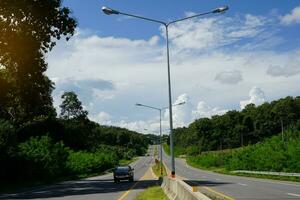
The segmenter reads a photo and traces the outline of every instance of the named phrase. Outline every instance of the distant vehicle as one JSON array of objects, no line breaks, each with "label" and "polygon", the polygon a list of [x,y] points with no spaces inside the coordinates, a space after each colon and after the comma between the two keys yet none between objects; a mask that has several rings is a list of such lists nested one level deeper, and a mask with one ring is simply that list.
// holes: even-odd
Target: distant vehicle
[{"label": "distant vehicle", "polygon": [[133,182],[134,178],[134,168],[132,168],[132,167],[128,165],[129,166],[120,166],[116,167],[114,171],[113,170],[114,182],[117,183],[121,181],[119,180],[127,180],[131,182]]}]

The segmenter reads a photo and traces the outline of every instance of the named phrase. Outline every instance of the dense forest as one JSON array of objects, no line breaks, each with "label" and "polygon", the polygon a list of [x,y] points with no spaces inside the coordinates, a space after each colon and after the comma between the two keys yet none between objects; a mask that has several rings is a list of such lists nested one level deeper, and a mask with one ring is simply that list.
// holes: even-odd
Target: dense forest
[{"label": "dense forest", "polygon": [[[187,127],[174,129],[174,141],[176,153],[177,155],[182,154],[197,155],[202,152],[207,151],[219,150],[236,148],[249,145],[254,144],[272,136],[280,134],[284,130],[294,127],[296,129],[300,130],[300,97],[288,97],[268,103],[265,103],[259,106],[252,104],[247,105],[242,111],[230,111],[223,115],[210,118],[202,118],[195,121]],[[283,141],[287,140],[285,134],[281,134],[282,142]]]},{"label": "dense forest", "polygon": [[73,36],[78,22],[70,15],[71,11],[62,5],[60,0],[37,1],[33,0],[0,0],[0,7],[0,142],[0,187],[25,182],[57,180],[57,178],[70,177],[86,174],[97,173],[113,167],[123,159],[129,160],[135,156],[144,154],[151,138],[141,134],[121,128],[102,126],[88,119],[88,112],[84,110],[76,94],[71,91],[66,91],[62,96],[61,112],[58,117],[51,95],[55,85],[45,74],[48,66],[44,56],[55,47],[57,40],[63,39],[67,40]]}]

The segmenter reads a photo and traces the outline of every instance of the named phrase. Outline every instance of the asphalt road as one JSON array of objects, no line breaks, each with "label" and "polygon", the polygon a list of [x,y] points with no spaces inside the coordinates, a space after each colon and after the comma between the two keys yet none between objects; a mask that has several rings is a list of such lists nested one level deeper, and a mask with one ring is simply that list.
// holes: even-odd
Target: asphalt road
[{"label": "asphalt road", "polygon": [[149,156],[140,157],[139,160],[131,164],[134,169],[134,175],[135,181],[133,182],[123,181],[120,183],[115,184],[113,181],[113,177],[112,173],[101,176],[94,177],[82,180],[73,181],[69,181],[47,186],[41,187],[37,187],[32,189],[14,193],[6,194],[0,194],[0,199],[51,199],[63,200],[70,199],[75,200],[79,199],[94,200],[129,200],[134,199],[137,193],[152,185],[156,185],[156,180],[140,180],[151,165],[153,161],[153,156],[154,152],[153,147],[150,147],[149,152]]},{"label": "asphalt road", "polygon": [[[176,174],[182,177],[187,183],[191,185],[195,185],[199,186],[200,190],[205,192],[212,193],[221,196],[225,197],[225,199],[258,200],[281,200],[296,199],[300,200],[300,184],[295,182],[279,181],[264,179],[253,178],[233,176],[220,174],[198,169],[188,166],[184,160],[180,159],[176,159]],[[169,156],[163,153],[163,158],[165,163],[170,170],[171,168],[171,161]]]}]

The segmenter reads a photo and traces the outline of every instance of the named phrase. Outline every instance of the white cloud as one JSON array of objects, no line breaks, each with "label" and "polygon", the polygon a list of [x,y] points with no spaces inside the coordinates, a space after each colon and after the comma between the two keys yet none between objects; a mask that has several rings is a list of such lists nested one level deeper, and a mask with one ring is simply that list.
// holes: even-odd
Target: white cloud
[{"label": "white cloud", "polygon": [[[193,106],[190,101],[190,97],[186,94],[185,93],[179,96],[178,96],[174,103],[174,105],[176,105],[180,103],[185,102],[185,104],[176,106],[173,107],[173,117],[174,127],[180,127],[187,126],[191,121],[191,112],[193,108],[192,108]],[[169,112],[168,114],[169,110],[167,110],[165,116],[165,117],[168,121]]]},{"label": "white cloud", "polygon": [[[214,115],[220,115],[225,114],[228,110],[217,108],[219,107],[212,107],[204,102],[199,102],[196,108],[192,104],[188,95],[184,93],[178,96],[174,103],[174,105],[185,102],[185,104],[177,106],[173,106],[173,126],[174,128],[187,126],[194,120],[199,118],[210,117]],[[150,133],[159,134],[159,130],[160,126],[158,116],[153,118],[145,121],[141,120],[128,122],[128,121],[123,120],[114,124],[114,125],[130,129],[136,131],[146,133]],[[167,108],[162,118],[162,129],[164,133],[169,131],[169,111]]]},{"label": "white cloud", "polygon": [[266,72],[267,74],[275,77],[279,77],[282,76],[287,77],[294,76],[300,74],[300,50],[299,52],[295,52],[295,53],[290,55],[287,62],[285,64],[281,65],[270,65],[267,70]]},{"label": "white cloud", "polygon": [[101,111],[98,115],[91,117],[91,119],[101,124],[102,125],[111,125],[112,123],[110,114],[107,113],[102,111],[102,113]]},{"label": "white cloud", "polygon": [[[192,19],[188,21],[181,23],[177,23],[170,26],[169,31],[169,36],[173,45],[179,50],[195,49],[199,50],[203,50],[207,51],[212,48],[216,48],[235,43],[243,39],[248,38],[253,38],[267,30],[267,25],[271,23],[271,20],[261,16],[256,16],[249,14],[244,15],[246,16],[240,17],[237,16],[233,17],[212,17],[208,18]],[[161,27],[161,31],[164,33],[165,31],[163,27]],[[187,15],[191,15],[188,12]]]},{"label": "white cloud", "polygon": [[235,70],[233,71],[225,71],[221,72],[216,75],[215,80],[219,81],[220,83],[233,85],[238,83],[242,81],[243,80],[242,76],[241,71]]},{"label": "white cloud", "polygon": [[259,88],[255,86],[250,90],[249,95],[250,99],[246,100],[240,102],[240,106],[242,110],[243,109],[247,106],[245,105],[251,104],[260,105],[265,102],[265,93]]},{"label": "white cloud", "polygon": [[[225,112],[223,108],[238,109],[240,100],[244,98],[244,91],[248,91],[253,85],[260,85],[268,95],[268,99],[299,94],[299,74],[283,66],[288,66],[292,55],[297,58],[296,50],[287,50],[283,53],[275,50],[278,43],[276,32],[268,25],[273,22],[265,17],[250,15],[230,17],[222,16],[223,17],[192,20],[170,27],[171,37],[171,69],[172,91],[174,96],[178,97],[173,103],[186,99],[187,103],[182,106],[174,107],[174,123],[175,127],[189,124],[194,118],[207,117]],[[142,131],[146,128],[157,132],[159,128],[159,121],[157,113],[138,111],[134,111],[134,102],[144,102],[153,105],[167,105],[167,74],[166,69],[165,44],[159,41],[160,36],[155,36],[142,40],[137,40],[125,38],[105,37],[80,30],[69,42],[59,41],[57,46],[48,56],[49,68],[47,75],[55,80],[57,87],[54,93],[59,97],[61,83],[71,81],[67,85],[78,88],[78,95],[90,113],[90,117],[96,116],[101,112],[110,113],[112,124]],[[280,66],[286,70],[289,77],[288,79],[276,78],[266,73],[268,66]],[[94,84],[82,86],[83,82],[77,80],[102,80],[113,84],[113,89],[97,89]],[[167,129],[169,125],[168,117],[163,117],[163,129]],[[250,97],[243,105],[250,102],[260,102],[254,97]],[[223,84],[217,83],[216,79]]]},{"label": "white cloud", "polygon": [[197,106],[196,111],[195,109],[192,113],[194,119],[205,118],[209,118],[215,115],[221,115],[225,114],[228,110],[223,109],[216,107],[212,107],[210,106],[206,103],[202,101],[200,101]]},{"label": "white cloud", "polygon": [[293,24],[300,23],[300,7],[296,7],[291,11],[292,12],[288,14],[281,17],[281,23],[285,25],[289,25]]},{"label": "white cloud", "polygon": [[230,37],[237,38],[245,38],[254,37],[258,34],[262,32],[264,30],[263,27],[267,22],[265,17],[250,15],[251,14],[246,14],[245,17],[245,21],[241,24],[240,29],[233,30],[233,31],[228,33]]}]

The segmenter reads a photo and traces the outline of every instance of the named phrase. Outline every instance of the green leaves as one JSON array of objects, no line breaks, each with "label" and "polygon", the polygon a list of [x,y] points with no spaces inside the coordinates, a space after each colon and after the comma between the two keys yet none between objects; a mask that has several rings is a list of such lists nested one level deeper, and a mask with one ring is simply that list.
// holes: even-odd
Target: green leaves
[{"label": "green leaves", "polygon": [[63,92],[65,93],[61,96],[62,100],[63,100],[61,106],[60,104],[61,112],[60,116],[65,119],[83,119],[87,118],[88,112],[84,110],[83,109],[82,104],[79,100],[75,92]]},{"label": "green leaves", "polygon": [[[49,52],[55,45],[56,40],[59,40],[63,35],[67,40],[74,34],[76,25],[75,19],[69,16],[71,11],[67,8],[61,6],[61,0],[49,0],[45,1],[39,0],[1,0],[0,3],[0,70],[5,72],[6,76],[0,73],[0,86],[2,91],[9,90],[4,93],[0,92],[0,100],[1,108],[0,115],[8,119],[18,122],[22,122],[33,119],[34,117],[42,115],[56,115],[55,110],[53,107],[51,93],[54,87],[52,82],[46,77],[45,72],[48,66],[45,60],[45,53]],[[3,85],[1,79],[5,80],[10,86]],[[6,104],[1,103],[5,100]]]},{"label": "green leaves", "polygon": [[[265,103],[257,107],[253,104],[247,105],[246,108],[241,111],[230,111],[221,116],[214,116],[211,118],[205,118],[197,119],[186,128],[178,128],[174,130],[174,143],[179,148],[186,148],[192,146],[197,147],[201,153],[201,151],[206,151],[226,149],[235,148],[248,145],[249,144],[253,144],[275,135],[281,132],[281,121],[282,121],[284,129],[288,128],[293,125],[300,127],[300,98],[287,97],[270,103]],[[188,153],[187,149],[184,153]]]},{"label": "green leaves", "polygon": [[225,168],[228,170],[245,170],[264,171],[287,172],[300,172],[300,131],[292,128],[285,133],[287,138],[290,138],[285,142],[281,141],[281,136],[274,136],[271,138],[267,139],[263,142],[236,149],[219,151],[205,152],[197,156],[192,156],[188,158],[188,162],[195,166],[206,168]]},{"label": "green leaves", "polygon": [[66,148],[62,142],[54,143],[49,136],[44,136],[40,137],[32,137],[27,141],[23,143],[19,144],[18,157],[22,160],[24,160],[24,172],[27,173],[27,176],[32,176],[32,178],[37,177],[44,179],[51,179],[51,176],[56,177],[64,172],[65,168],[65,164],[67,160],[68,156],[68,148]]}]

